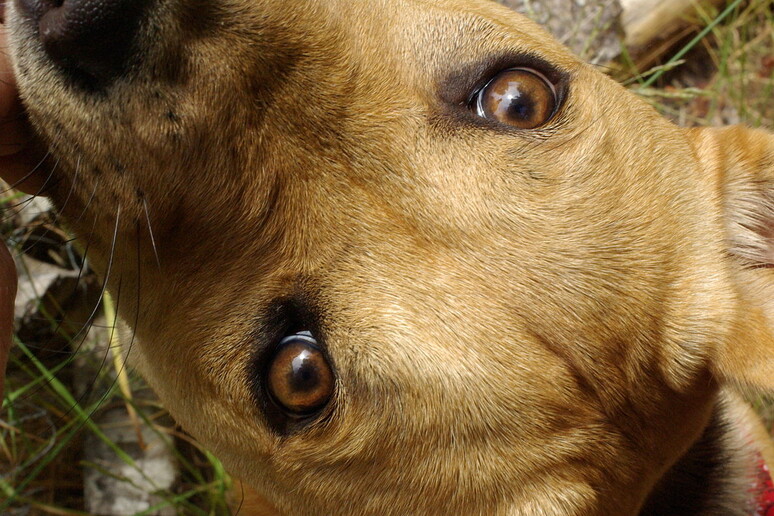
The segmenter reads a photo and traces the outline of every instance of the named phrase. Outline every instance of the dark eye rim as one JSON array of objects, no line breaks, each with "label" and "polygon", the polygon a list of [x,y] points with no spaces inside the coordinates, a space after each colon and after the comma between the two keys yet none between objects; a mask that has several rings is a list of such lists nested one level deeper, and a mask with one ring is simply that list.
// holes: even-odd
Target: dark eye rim
[{"label": "dark eye rim", "polygon": [[[537,54],[516,52],[504,52],[487,56],[480,60],[461,65],[451,72],[445,74],[439,78],[437,93],[441,108],[433,122],[440,128],[468,127],[516,135],[523,138],[542,140],[552,135],[564,126],[571,95],[572,72],[556,66]],[[480,117],[470,108],[470,104],[480,90],[502,71],[516,68],[523,68],[537,71],[547,78],[556,90],[556,101],[553,113],[546,123],[534,129],[523,129]]]},{"label": "dark eye rim", "polygon": [[[334,363],[324,345],[314,338],[312,330],[301,330],[285,336],[268,348],[261,372],[260,387],[262,394],[262,408],[269,424],[278,434],[285,435],[296,433],[310,426],[322,423],[330,417],[335,410],[338,398],[339,386],[338,374]],[[331,371],[334,383],[332,392],[327,402],[317,409],[302,413],[295,413],[284,408],[271,392],[268,383],[268,374],[271,367],[272,361],[282,347],[297,340],[303,340],[305,344],[315,348],[322,353]],[[298,336],[302,333],[310,333],[310,336]]]},{"label": "dark eye rim", "polygon": [[[263,385],[266,397],[273,403],[278,410],[285,414],[287,418],[301,421],[314,418],[326,410],[331,403],[335,398],[337,390],[337,376],[330,357],[324,348],[320,346],[310,330],[303,330],[284,337],[273,347],[269,354],[265,364],[263,376],[264,376]],[[333,389],[329,398],[324,404],[304,412],[295,412],[287,409],[275,396],[271,391],[266,380],[273,362],[283,347],[298,342],[302,342],[307,346],[314,349],[322,354],[330,370],[333,377]]]},{"label": "dark eye rim", "polygon": [[[515,71],[522,71],[534,75],[543,81],[550,89],[554,99],[554,105],[552,111],[543,123],[533,128],[520,128],[506,124],[503,124],[518,130],[525,131],[533,131],[538,130],[551,122],[559,109],[559,94],[557,86],[544,74],[540,71],[534,68],[522,66],[517,66],[502,70],[493,75],[490,79],[479,88],[471,92],[467,104],[468,108],[472,110],[475,115],[486,120],[492,120],[483,115],[483,109],[481,95],[488,87],[504,73]],[[496,124],[501,122],[494,121]]]},{"label": "dark eye rim", "polygon": [[[334,418],[341,405],[341,387],[340,378],[335,361],[328,350],[324,328],[322,323],[324,316],[317,308],[313,298],[308,295],[296,295],[278,298],[267,306],[250,336],[250,344],[253,348],[250,359],[246,364],[245,371],[257,416],[270,431],[280,438],[285,438],[325,424]],[[283,411],[279,409],[268,391],[267,380],[268,369],[279,345],[284,339],[305,331],[311,332],[317,343],[316,347],[323,352],[331,369],[334,379],[334,390],[327,405],[319,412],[303,417],[290,417]]]}]

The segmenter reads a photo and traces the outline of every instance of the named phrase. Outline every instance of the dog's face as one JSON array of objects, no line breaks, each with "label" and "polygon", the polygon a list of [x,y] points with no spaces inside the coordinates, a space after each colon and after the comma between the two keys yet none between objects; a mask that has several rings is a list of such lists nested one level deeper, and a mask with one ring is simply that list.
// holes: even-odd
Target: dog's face
[{"label": "dog's face", "polygon": [[[139,365],[177,419],[281,511],[304,513],[624,514],[636,512],[657,479],[700,433],[710,414],[718,383],[729,378],[766,387],[773,376],[765,302],[749,285],[768,285],[770,269],[741,266],[768,262],[768,179],[774,172],[774,146],[763,132],[688,133],[661,119],[643,102],[563,49],[537,26],[503,8],[483,1],[365,0],[148,0],[144,2],[69,0],[57,8],[42,0],[16,0],[7,7],[18,81],[32,121],[50,147],[54,164],[52,195],[118,299],[123,316],[136,332]],[[742,151],[719,152],[720,140],[735,142]]]}]

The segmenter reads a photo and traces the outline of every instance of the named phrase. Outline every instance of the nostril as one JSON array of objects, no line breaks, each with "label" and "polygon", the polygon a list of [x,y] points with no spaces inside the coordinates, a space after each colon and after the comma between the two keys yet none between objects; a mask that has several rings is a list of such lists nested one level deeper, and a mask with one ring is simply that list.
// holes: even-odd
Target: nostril
[{"label": "nostril", "polygon": [[96,88],[104,87],[124,72],[131,62],[136,37],[149,0],[16,0],[21,10],[26,13],[33,23],[37,23],[38,34],[43,47],[53,62],[81,84]]}]

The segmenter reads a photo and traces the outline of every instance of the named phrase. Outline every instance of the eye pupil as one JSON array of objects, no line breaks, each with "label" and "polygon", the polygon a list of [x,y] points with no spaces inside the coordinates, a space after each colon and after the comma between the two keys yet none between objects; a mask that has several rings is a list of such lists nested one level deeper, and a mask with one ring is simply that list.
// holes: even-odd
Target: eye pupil
[{"label": "eye pupil", "polygon": [[291,369],[288,373],[288,381],[292,389],[301,392],[313,390],[319,382],[319,374],[312,359],[308,350],[303,350],[291,361]]},{"label": "eye pupil", "polygon": [[483,88],[478,93],[476,99],[476,109],[478,116],[521,129],[533,129],[546,123],[552,116],[556,107],[557,100],[554,86],[547,78],[535,70],[519,68],[512,68],[499,73]]},{"label": "eye pupil", "polygon": [[510,115],[513,117],[524,119],[528,119],[531,117],[531,113],[535,110],[531,103],[517,97],[512,100],[512,101],[509,107]]},{"label": "eye pupil", "polygon": [[332,396],[335,386],[335,380],[333,372],[325,353],[317,346],[317,342],[305,332],[287,337],[281,341],[269,362],[266,378],[266,387],[271,399],[282,411],[292,416],[306,416],[317,412],[327,405]]}]

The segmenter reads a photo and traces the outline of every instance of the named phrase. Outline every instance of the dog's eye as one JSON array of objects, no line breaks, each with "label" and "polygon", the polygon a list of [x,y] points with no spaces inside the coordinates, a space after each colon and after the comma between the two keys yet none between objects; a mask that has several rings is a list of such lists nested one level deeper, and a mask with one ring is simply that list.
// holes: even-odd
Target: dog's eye
[{"label": "dog's eye", "polygon": [[266,387],[274,403],[284,412],[290,416],[302,417],[312,415],[325,407],[332,396],[335,386],[334,373],[324,352],[318,347],[315,338],[308,332],[302,332],[283,338],[270,360],[267,372]]},{"label": "dog's eye", "polygon": [[473,108],[478,116],[521,129],[533,129],[546,123],[554,113],[557,103],[556,88],[545,76],[535,70],[524,68],[513,68],[501,72],[493,78],[475,95]]}]

